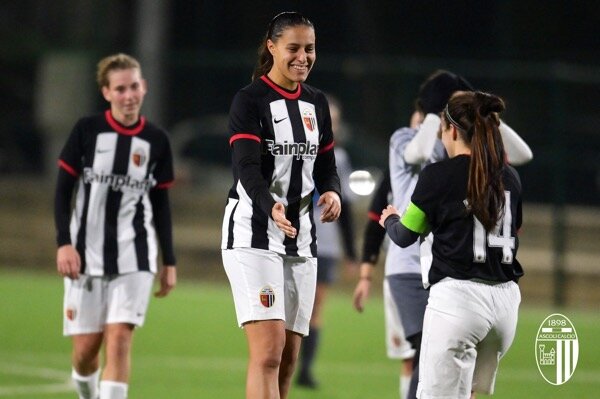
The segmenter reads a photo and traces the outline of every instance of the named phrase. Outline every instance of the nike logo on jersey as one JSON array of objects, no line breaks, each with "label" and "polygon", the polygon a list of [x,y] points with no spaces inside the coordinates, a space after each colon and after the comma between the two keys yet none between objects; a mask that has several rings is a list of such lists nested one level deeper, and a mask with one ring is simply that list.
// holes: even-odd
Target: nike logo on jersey
[{"label": "nike logo on jersey", "polygon": [[112,151],[111,149],[99,149],[95,151],[97,152],[95,153],[99,154],[106,153]]},{"label": "nike logo on jersey", "polygon": [[279,119],[274,118],[274,123],[277,124],[285,120],[286,119],[288,118],[286,117],[283,118],[278,120]]}]

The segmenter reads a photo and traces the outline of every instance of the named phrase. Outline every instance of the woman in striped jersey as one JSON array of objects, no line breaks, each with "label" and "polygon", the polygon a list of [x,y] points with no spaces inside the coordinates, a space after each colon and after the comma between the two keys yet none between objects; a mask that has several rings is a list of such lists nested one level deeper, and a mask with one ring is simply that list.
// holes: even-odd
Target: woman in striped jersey
[{"label": "woman in striped jersey", "polygon": [[[174,180],[171,150],[166,132],[146,120],[139,114],[147,88],[138,61],[124,53],[103,58],[98,64],[97,78],[100,89],[111,108],[104,113],[79,119],[60,154],[55,203],[55,218],[58,245],[57,267],[65,282],[64,313],[64,335],[72,336],[72,376],[81,399],[98,399],[98,382],[100,378],[99,350],[104,343],[105,363],[99,388],[99,399],[122,399],[127,397],[130,368],[130,353],[134,328],[143,325],[157,265],[158,242],[161,248],[164,266],[160,271],[160,290],[154,295],[164,298],[176,284],[176,274],[168,190]],[[71,199],[76,188],[75,210],[71,210]]]},{"label": "woman in striped jersey", "polygon": [[258,63],[252,83],[238,92],[232,101],[229,126],[234,182],[228,196],[223,223],[221,247],[224,267],[232,288],[238,323],[245,331],[249,348],[246,394],[248,398],[286,398],[302,338],[309,333],[309,323],[315,297],[317,248],[314,222],[312,214],[312,198],[315,188],[321,195],[317,204],[322,205],[321,222],[333,222],[339,217],[341,207],[339,178],[336,171],[331,120],[327,100],[321,91],[304,83],[316,59],[314,26],[310,21],[296,12],[284,12],[274,17],[261,44]]}]

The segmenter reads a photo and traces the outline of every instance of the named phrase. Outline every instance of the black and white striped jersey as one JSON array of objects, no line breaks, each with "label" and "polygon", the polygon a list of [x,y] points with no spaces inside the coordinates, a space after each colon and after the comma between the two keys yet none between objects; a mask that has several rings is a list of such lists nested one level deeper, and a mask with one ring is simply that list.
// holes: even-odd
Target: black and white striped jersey
[{"label": "black and white striped jersey", "polygon": [[[77,193],[69,227],[67,215],[59,210],[66,204],[57,204],[58,245],[72,243],[77,249],[82,259],[82,273],[90,275],[112,275],[140,271],[156,272],[158,250],[153,207],[157,208],[156,203],[151,201],[150,190],[166,189],[173,183],[174,177],[171,149],[167,134],[141,117],[137,125],[125,127],[114,120],[109,110],[104,114],[80,119],[74,127],[58,161],[61,169],[77,179]],[[175,260],[172,251],[170,214],[166,197],[166,211],[161,209],[162,219],[161,244],[165,264],[174,264]],[[56,197],[70,199],[73,186],[64,194],[58,193],[61,188],[58,184]]]},{"label": "black and white striped jersey", "polygon": [[[222,248],[251,247],[294,256],[317,256],[317,251],[314,222],[312,214],[312,196],[315,188],[321,193],[328,191],[340,192],[340,183],[335,164],[334,145],[328,104],[322,92],[306,84],[299,84],[296,91],[290,92],[278,86],[264,75],[237,93],[231,106],[229,128],[232,151],[234,183],[230,191],[223,221]],[[295,238],[286,237],[271,218],[271,210],[276,201],[286,205],[286,215],[298,232]]]}]

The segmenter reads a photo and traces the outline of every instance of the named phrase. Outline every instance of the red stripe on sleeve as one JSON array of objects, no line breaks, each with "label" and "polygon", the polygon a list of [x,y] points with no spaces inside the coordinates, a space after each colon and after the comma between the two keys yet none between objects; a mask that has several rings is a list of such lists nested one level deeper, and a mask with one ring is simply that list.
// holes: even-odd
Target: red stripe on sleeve
[{"label": "red stripe on sleeve", "polygon": [[248,139],[256,141],[259,143],[261,142],[261,139],[255,135],[247,133],[237,133],[232,136],[229,141],[230,147],[236,140],[243,139]]},{"label": "red stripe on sleeve", "polygon": [[318,153],[321,154],[328,151],[333,149],[334,147],[334,141],[333,141],[328,145],[326,146],[321,149],[320,149]]},{"label": "red stripe on sleeve", "polygon": [[59,159],[58,162],[58,166],[64,170],[68,173],[75,177],[78,177],[79,175],[77,171],[75,169],[65,162],[63,160]]},{"label": "red stripe on sleeve", "polygon": [[372,211],[369,211],[368,214],[368,218],[376,222],[379,222],[380,220],[380,214],[378,214]]},{"label": "red stripe on sleeve", "polygon": [[173,186],[174,185],[174,181],[167,181],[169,182],[164,182],[159,184],[154,188],[158,189],[167,189]]}]

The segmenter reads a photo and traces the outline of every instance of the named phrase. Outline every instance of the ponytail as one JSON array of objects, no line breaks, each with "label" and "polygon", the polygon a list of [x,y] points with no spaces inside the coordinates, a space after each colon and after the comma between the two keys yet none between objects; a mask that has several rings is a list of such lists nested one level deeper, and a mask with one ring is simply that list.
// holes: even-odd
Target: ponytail
[{"label": "ponytail", "polygon": [[493,230],[502,215],[505,203],[504,185],[502,179],[505,166],[505,156],[503,144],[499,129],[500,120],[498,114],[506,109],[503,100],[496,96],[481,92],[463,92],[451,98],[446,111],[464,128],[459,130],[465,142],[470,144],[471,152],[467,190],[467,198],[471,211],[488,232]]},{"label": "ponytail", "polygon": [[252,76],[252,80],[255,80],[268,73],[273,65],[273,57],[267,46],[268,39],[275,43],[280,38],[285,30],[291,27],[301,25],[307,26],[314,29],[314,26],[311,21],[298,12],[283,12],[276,15],[269,24],[267,31],[258,48],[258,59]]},{"label": "ponytail", "polygon": [[258,58],[256,66],[252,76],[252,80],[259,78],[269,72],[273,64],[273,57],[267,47],[267,43],[268,37],[265,35],[258,49]]}]

